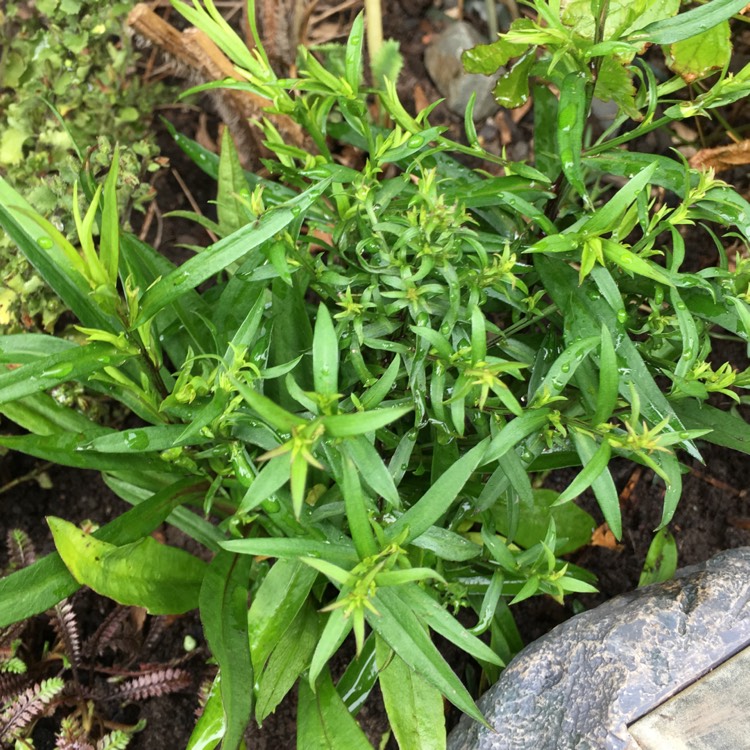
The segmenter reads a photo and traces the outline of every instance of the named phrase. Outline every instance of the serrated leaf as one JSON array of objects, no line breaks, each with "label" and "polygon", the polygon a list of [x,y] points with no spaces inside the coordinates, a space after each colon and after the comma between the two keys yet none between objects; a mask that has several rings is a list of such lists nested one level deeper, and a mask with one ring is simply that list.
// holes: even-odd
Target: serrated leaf
[{"label": "serrated leaf", "polygon": [[670,45],[667,60],[668,67],[683,78],[688,84],[703,77],[712,71],[723,69],[728,63],[732,55],[731,32],[729,22],[725,21],[699,34]]}]

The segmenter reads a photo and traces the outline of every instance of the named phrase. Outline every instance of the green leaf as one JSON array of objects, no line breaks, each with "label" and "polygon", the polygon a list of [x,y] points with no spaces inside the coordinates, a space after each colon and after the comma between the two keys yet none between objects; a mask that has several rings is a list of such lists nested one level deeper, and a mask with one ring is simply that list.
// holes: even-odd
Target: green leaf
[{"label": "green leaf", "polygon": [[344,499],[349,531],[358,554],[361,559],[376,555],[378,551],[378,547],[369,518],[369,507],[362,489],[354,462],[348,456],[342,456],[342,478],[341,489]]},{"label": "green leaf", "polygon": [[136,453],[152,451],[161,451],[180,445],[198,445],[208,442],[209,438],[201,436],[194,436],[182,442],[180,438],[185,431],[185,425],[160,425],[112,432],[96,438],[82,446],[82,449],[90,449],[104,453]]},{"label": "green leaf", "polygon": [[375,645],[376,634],[371,633],[367,638],[360,654],[351,660],[344,673],[337,683],[336,688],[338,692],[350,713],[355,716],[363,705],[373,688],[378,678],[378,670],[376,662]]},{"label": "green leaf", "polygon": [[565,78],[561,89],[558,113],[557,138],[562,170],[570,184],[583,199],[586,207],[591,208],[591,202],[586,191],[582,162],[583,137],[587,111],[586,109],[588,78],[584,72],[571,72]]},{"label": "green leaf", "polygon": [[350,568],[357,564],[359,560],[353,547],[346,546],[342,544],[332,544],[326,541],[299,538],[293,539],[275,538],[273,539],[240,539],[223,542],[221,546],[225,549],[244,554],[283,558],[288,557],[302,557],[323,558],[340,566]]},{"label": "green leaf", "polygon": [[255,595],[248,614],[248,629],[253,667],[256,675],[262,675],[269,657],[278,646],[286,630],[295,619],[307,600],[312,586],[318,575],[316,571],[296,560],[283,559],[276,562],[263,580]]},{"label": "green leaf", "polygon": [[[331,611],[318,641],[310,663],[308,678],[307,682],[312,685],[316,682],[331,658],[339,649],[341,645],[353,627],[354,619],[339,606]],[[320,564],[325,561],[315,561]],[[308,565],[313,561],[308,560]]]},{"label": "green leaf", "polygon": [[489,44],[481,44],[464,51],[462,55],[462,61],[466,72],[474,74],[493,75],[513,58],[521,55],[528,49],[528,44],[519,44],[510,42],[502,37],[496,41]]},{"label": "green leaf", "polygon": [[285,433],[289,433],[296,427],[306,424],[306,420],[287,411],[265,396],[257,392],[250,386],[234,378],[230,378],[231,382],[242,397],[253,410],[274,428]]},{"label": "green leaf", "polygon": [[529,95],[529,83],[530,71],[536,60],[535,47],[525,52],[509,71],[501,75],[493,91],[493,95],[500,106],[511,108],[518,108],[527,102]]},{"label": "green leaf", "polygon": [[339,347],[338,340],[330,313],[324,303],[321,302],[318,308],[313,338],[313,374],[315,391],[319,394],[327,396],[332,396],[338,393]]},{"label": "green leaf", "polygon": [[355,95],[359,90],[362,77],[362,54],[364,38],[364,13],[359,13],[352,24],[345,51],[345,78],[352,90]]},{"label": "green leaf", "polygon": [[[591,481],[591,485],[605,519],[614,535],[619,540],[622,536],[622,527],[619,497],[611,475],[606,466],[597,473],[596,478]],[[598,454],[600,461],[602,456],[602,446],[597,446],[593,438],[580,432],[574,431],[571,436],[583,466],[586,467],[594,458]]]},{"label": "green leaf", "polygon": [[225,720],[220,688],[221,677],[218,673],[213,681],[203,708],[189,739],[186,750],[214,750],[220,743],[225,731]]},{"label": "green leaf", "polygon": [[158,312],[186,292],[194,288],[231,264],[252,252],[259,252],[259,248],[276,234],[284,229],[311,206],[330,182],[330,178],[320,182],[283,206],[268,210],[263,216],[196,255],[148,289],[141,300],[141,310],[134,327],[142,326]]},{"label": "green leaf", "polygon": [[640,194],[650,183],[654,174],[658,167],[658,163],[653,161],[641,170],[611,197],[580,227],[579,233],[589,235],[597,235],[615,231],[622,216]]},{"label": "green leaf", "polygon": [[657,265],[640,257],[618,243],[611,240],[601,238],[604,257],[614,263],[627,272],[646,277],[670,287],[675,285],[667,274]]},{"label": "green leaf", "polygon": [[[0,579],[0,628],[48,610],[63,599],[75,593],[79,586],[66,567],[57,553],[48,555],[29,566]],[[188,494],[196,486],[193,478],[179,481],[152,496],[94,533],[97,538],[116,544],[128,544],[151,532],[167,519],[170,513],[182,503],[190,499]]]},{"label": "green leaf", "polygon": [[206,569],[205,563],[180,549],[160,544],[149,536],[132,543],[119,546],[102,541],[60,518],[48,517],[48,522],[58,551],[66,566],[78,583],[88,586],[97,592],[127,606],[145,607],[151,614],[180,614],[197,607],[201,583]]},{"label": "green leaf", "polygon": [[441,693],[411,668],[380,638],[376,638],[377,665],[380,671],[379,681],[389,722],[400,748],[418,748],[422,750],[443,750],[446,745],[445,715]]},{"label": "green leaf", "polygon": [[389,540],[397,539],[403,531],[407,531],[406,536],[400,543],[404,545],[417,538],[431,527],[449,508],[456,500],[460,492],[484,458],[490,439],[484,439],[444,472],[416,503],[387,528],[386,535]]},{"label": "green leaf", "polygon": [[251,558],[219,551],[207,568],[201,586],[199,600],[201,621],[206,639],[212,654],[218,663],[221,677],[221,696],[225,717],[222,750],[235,750],[239,747],[252,712],[253,691],[247,686],[254,684],[248,637],[247,603]]},{"label": "green leaf", "polygon": [[583,469],[557,498],[556,503],[561,505],[570,501],[575,498],[591,486],[593,483],[606,468],[609,462],[611,454],[611,448],[608,442],[604,440],[584,465]]},{"label": "green leaf", "polygon": [[50,224],[35,213],[33,208],[0,176],[0,224],[33,266],[84,326],[115,332],[122,331],[122,326],[117,319],[102,311],[90,295],[90,287],[83,274],[83,260],[67,242],[68,251],[66,251],[66,239]]},{"label": "green leaf", "polygon": [[259,684],[255,715],[256,721],[260,724],[270,714],[275,711],[278,705],[292,688],[304,670],[308,667],[319,636],[319,616],[307,600],[281,636],[258,680]]},{"label": "green leaf", "polygon": [[539,430],[547,424],[551,409],[545,408],[527,410],[523,415],[512,420],[503,427],[498,434],[493,437],[482,464],[487,464],[497,460],[518,444],[521,440]]},{"label": "green leaf", "polygon": [[218,174],[216,210],[221,233],[227,235],[240,229],[249,222],[248,211],[240,197],[244,193],[248,193],[247,184],[232,137],[227,128],[222,135]]},{"label": "green leaf", "polygon": [[373,750],[356,721],[351,715],[336,691],[327,668],[321,675],[313,691],[305,679],[299,682],[297,733],[297,750]]},{"label": "green leaf", "polygon": [[635,33],[629,36],[629,41],[646,42],[657,44],[672,44],[703,33],[742,11],[746,4],[743,0],[712,0],[705,4],[692,9],[675,17],[654,22],[640,29]]},{"label": "green leaf", "polygon": [[355,436],[344,441],[341,447],[342,452],[352,460],[364,482],[376,493],[385,499],[388,504],[397,508],[401,506],[399,494],[393,479],[378,451],[374,447],[365,436]]},{"label": "green leaf", "polygon": [[670,45],[667,66],[689,83],[704,77],[712,71],[722,69],[729,63],[732,54],[731,33],[729,21],[725,21],[699,34]]},{"label": "green leaf", "polygon": [[117,195],[116,191],[119,167],[119,146],[116,145],[112,157],[112,164],[104,184],[101,223],[100,250],[100,261],[106,272],[107,279],[110,286],[115,288],[117,284],[119,265],[119,236],[120,228]]},{"label": "green leaf", "polygon": [[366,434],[382,428],[413,410],[412,406],[404,407],[391,407],[350,414],[342,414],[323,417],[321,421],[325,426],[327,435],[338,438],[343,438]]},{"label": "green leaf", "polygon": [[617,359],[611,334],[605,324],[601,327],[601,337],[599,369],[599,387],[597,392],[595,413],[592,418],[592,424],[597,425],[602,423],[609,419],[616,406],[619,386],[619,370],[617,364]]},{"label": "green leaf", "polygon": [[664,527],[655,534],[648,551],[639,580],[638,586],[641,587],[669,580],[676,573],[678,554],[674,536]]},{"label": "green leaf", "polygon": [[83,346],[70,348],[11,370],[0,373],[0,403],[4,403],[22,398],[31,394],[51,388],[64,382],[83,379],[88,375],[107,366],[119,364],[133,355],[117,349],[110,344],[99,342],[94,342]]},{"label": "green leaf", "polygon": [[486,721],[474,703],[469,693],[445,661],[430,638],[423,624],[408,605],[402,599],[398,590],[386,587],[378,590],[371,602],[380,615],[367,611],[366,618],[371,627],[403,660],[406,664],[418,673],[439,690],[451,703],[477,721],[486,725]]}]

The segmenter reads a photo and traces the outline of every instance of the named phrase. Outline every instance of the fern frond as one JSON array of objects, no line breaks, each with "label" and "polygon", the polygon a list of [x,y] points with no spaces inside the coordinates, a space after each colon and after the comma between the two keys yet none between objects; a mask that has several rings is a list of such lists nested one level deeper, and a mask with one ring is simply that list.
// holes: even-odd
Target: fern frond
[{"label": "fern frond", "polygon": [[187,689],[192,681],[189,673],[184,670],[170,667],[170,668],[157,669],[121,683],[106,697],[128,700],[141,700],[152,697],[157,697]]},{"label": "fern frond", "polygon": [[53,610],[52,625],[61,643],[77,680],[77,671],[81,661],[81,645],[80,632],[76,615],[69,600],[65,599],[55,605]]},{"label": "fern frond", "polygon": [[0,741],[10,739],[15,734],[27,726],[36,718],[44,712],[50,702],[63,691],[65,684],[63,678],[54,677],[45,680],[29,688],[6,703],[0,713]]},{"label": "fern frond", "polygon": [[96,746],[96,750],[125,750],[129,744],[132,737],[130,734],[120,730],[115,730],[98,741]]},{"label": "fern frond", "polygon": [[6,672],[0,674],[0,710],[4,703],[15,696],[31,684],[28,676],[22,673]]},{"label": "fern frond", "polygon": [[6,538],[9,560],[9,571],[11,571],[26,567],[32,564],[36,561],[36,552],[33,544],[27,533],[20,529],[11,529],[7,534]]},{"label": "fern frond", "polygon": [[60,729],[57,734],[55,746],[57,750],[95,750],[94,746],[88,741],[87,733],[81,724],[79,720],[71,716],[62,718]]},{"label": "fern frond", "polygon": [[9,625],[0,629],[0,652],[11,647],[13,641],[20,637],[29,621],[28,620],[24,620]]},{"label": "fern frond", "polygon": [[82,650],[83,656],[88,659],[101,654],[108,648],[117,650],[123,638],[123,633],[127,628],[127,620],[129,616],[129,608],[118,604],[107,616],[97,629],[86,641]]}]

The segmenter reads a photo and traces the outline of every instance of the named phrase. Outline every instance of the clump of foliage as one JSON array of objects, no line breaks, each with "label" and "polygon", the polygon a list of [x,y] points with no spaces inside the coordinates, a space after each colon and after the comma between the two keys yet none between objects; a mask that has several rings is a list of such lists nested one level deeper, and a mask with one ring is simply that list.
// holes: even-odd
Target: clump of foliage
[{"label": "clump of foliage", "polygon": [[[706,84],[706,92],[687,102],[671,98],[687,86],[680,76],[659,84],[645,66],[622,64],[638,85],[613,128],[591,143],[586,128],[600,59],[639,52],[645,43],[687,38],[730,17],[740,4],[719,0],[678,16],[656,3],[647,26],[607,25],[604,5],[590,38],[572,22],[552,23],[559,6],[538,0],[539,25],[523,26],[524,44],[542,45],[535,95],[537,164],[511,163],[483,152],[467,112],[468,147],[452,141],[429,122],[430,108],[413,117],[400,105],[392,80],[371,91],[362,82],[363,19],[354,24],[339,68],[301,50],[298,80],[277,80],[259,43],[250,53],[211,4],[174,5],[223,49],[248,79],[234,85],[263,95],[307,132],[315,154],[285,143],[270,121],[258,123],[275,158],[264,163],[274,181],[242,172],[231,139],[224,137],[219,158],[179,134],[177,141],[217,183],[217,242],[178,267],[118,226],[117,169],[95,190],[83,183],[90,208],[76,219],[78,240],[72,244],[6,183],[0,180],[0,222],[80,320],[83,344],[38,334],[2,337],[0,411],[30,434],[0,437],[0,445],[64,464],[102,471],[109,487],[135,507],[91,535],[60,518],[49,519],[58,552],[0,581],[0,625],[46,609],[81,585],[158,615],[199,608],[205,634],[220,670],[189,746],[238,748],[250,717],[262,721],[297,684],[299,747],[370,748],[354,717],[377,681],[400,747],[445,747],[444,697],[480,722],[473,698],[520,646],[510,606],[533,595],[592,591],[591,577],[561,557],[587,543],[595,520],[573,501],[590,488],[616,537],[624,532],[609,461],[618,456],[650,468],[665,484],[661,528],[667,527],[681,494],[680,449],[699,458],[698,437],[747,452],[750,430],[742,419],[707,402],[716,395],[738,400],[749,376],[709,361],[714,334],[747,340],[750,333],[750,276],[744,259],[731,266],[721,238],[749,242],[750,206],[731,187],[670,157],[629,152],[620,147],[649,126],[711,111],[750,92],[750,67]],[[100,425],[45,393],[70,380],[131,408],[145,426],[120,430]],[[484,677],[466,689],[432,642],[436,632],[479,661]],[[683,228],[694,225],[716,240],[717,264],[701,271],[686,270]],[[149,533],[167,518],[214,553],[210,563],[154,540]],[[582,467],[563,492],[539,489],[532,479],[564,467]],[[351,632],[357,653],[336,685],[327,664]],[[339,163],[331,141],[349,143],[363,154],[361,170]],[[502,166],[502,177],[467,168],[454,155],[469,154]],[[367,98],[376,97],[388,127],[373,122]],[[620,132],[632,109],[642,118],[633,130]]]},{"label": "clump of foliage", "polygon": [[[147,163],[154,168],[155,145],[147,127],[160,87],[145,86],[132,72],[135,54],[123,30],[123,20],[133,2],[101,3],[85,0],[41,0],[35,3],[7,2],[0,11],[0,172],[36,207],[68,236],[72,229],[72,186],[80,177],[80,156],[84,154],[93,173],[107,172],[112,158],[112,146],[106,134],[116,133],[122,147],[119,192],[121,207],[142,206],[149,196],[150,186],[142,181]],[[65,306],[36,273],[7,236],[0,237],[0,330],[14,332],[37,325],[49,332]]]},{"label": "clump of foliage", "polygon": [[[0,742],[4,748],[12,745],[18,750],[34,750],[33,731],[39,717],[62,713],[56,735],[56,747],[65,750],[119,750],[127,747],[133,734],[143,728],[143,724],[107,731],[106,705],[145,699],[187,689],[191,686],[190,674],[175,665],[141,663],[134,672],[134,663],[148,654],[164,632],[166,618],[153,618],[144,638],[143,623],[135,624],[134,609],[117,605],[93,634],[84,638],[71,600],[63,599],[47,612],[52,638],[43,641],[36,650],[30,646],[40,638],[28,637],[32,620],[22,620],[0,629]],[[7,536],[9,562],[5,574],[33,565],[38,557],[27,535],[22,530],[11,530]]]}]

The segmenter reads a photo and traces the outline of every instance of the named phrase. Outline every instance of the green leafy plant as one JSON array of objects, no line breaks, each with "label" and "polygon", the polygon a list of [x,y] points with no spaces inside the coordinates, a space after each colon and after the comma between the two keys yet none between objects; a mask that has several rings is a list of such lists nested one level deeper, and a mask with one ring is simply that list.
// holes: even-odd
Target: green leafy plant
[{"label": "green leafy plant", "polygon": [[[143,722],[131,727],[122,727],[107,731],[106,706],[163,695],[191,687],[191,677],[186,671],[172,664],[143,664],[134,672],[131,664],[147,654],[163,633],[166,626],[165,618],[153,618],[146,637],[134,626],[129,607],[117,605],[92,634],[85,639],[72,602],[64,598],[47,613],[54,636],[51,640],[29,635],[31,620],[22,620],[0,629],[0,741],[6,747],[14,746],[18,750],[34,750],[33,730],[38,719],[45,715],[62,714],[56,733],[56,747],[62,750],[120,750],[127,747],[133,734],[143,728]],[[9,558],[8,573],[35,564],[36,553],[28,535],[16,528],[8,533],[7,542]],[[105,664],[101,657],[106,653],[115,655],[115,659]]]},{"label": "green leafy plant", "polygon": [[[35,3],[5,2],[0,13],[0,171],[41,212],[69,237],[72,230],[72,187],[81,176],[81,163],[84,158],[94,174],[107,173],[114,150],[107,134],[116,133],[120,141],[119,198],[123,216],[127,207],[143,208],[152,190],[145,180],[147,169],[158,169],[155,144],[147,128],[153,108],[164,93],[164,86],[146,86],[132,73],[136,57],[123,28],[124,18],[133,2],[105,4],[81,0],[44,0]],[[11,333],[36,327],[50,332],[65,307],[5,235],[0,237],[0,275],[4,284],[0,292],[0,330]]]},{"label": "green leafy plant", "polygon": [[[119,227],[115,169],[96,192],[83,183],[90,207],[75,217],[78,239],[70,242],[9,186],[0,180],[0,223],[79,319],[83,343],[30,334],[1,339],[0,411],[29,434],[0,436],[0,445],[62,464],[101,471],[110,487],[134,507],[89,537],[59,518],[50,522],[58,552],[0,581],[0,625],[47,609],[85,583],[107,597],[163,613],[198,607],[219,672],[188,747],[239,747],[250,717],[262,721],[297,684],[300,747],[370,747],[353,717],[378,681],[395,736],[402,747],[445,746],[443,698],[483,722],[473,701],[486,679],[464,686],[433,643],[433,633],[445,637],[477,661],[490,681],[520,645],[510,606],[528,597],[593,591],[591,576],[561,557],[587,543],[596,521],[573,501],[590,488],[615,536],[623,534],[617,493],[608,465],[617,456],[648,467],[665,483],[661,528],[667,527],[682,491],[678,449],[699,457],[698,438],[747,451],[750,431],[743,419],[707,403],[713,393],[737,400],[749,377],[709,361],[713,332],[746,340],[750,331],[747,263],[730,267],[720,236],[748,242],[750,206],[727,185],[672,158],[623,151],[634,131],[619,134],[616,126],[588,146],[587,127],[594,77],[589,60],[651,41],[664,44],[729,17],[737,5],[717,0],[679,19],[610,33],[604,7],[590,40],[572,24],[552,24],[555,6],[538,2],[539,23],[515,28],[539,53],[560,99],[540,81],[533,89],[537,122],[536,165],[515,163],[484,153],[467,112],[468,146],[453,142],[429,122],[430,108],[413,117],[400,105],[393,80],[372,91],[362,85],[362,18],[352,27],[340,71],[324,65],[309,51],[301,50],[298,80],[277,80],[258,40],[251,53],[210,3],[174,6],[221,47],[247,79],[231,85],[260,93],[307,131],[315,154],[287,145],[269,121],[258,122],[275,157],[265,163],[272,180],[243,172],[231,140],[225,136],[219,158],[178,133],[181,147],[217,182],[217,242],[177,267]],[[691,103],[670,101],[684,80],[660,84],[631,65],[642,134],[659,108],[677,117],[748,93],[748,69],[722,77]],[[70,380],[118,401],[139,417],[144,425],[116,431],[54,400],[45,391]],[[697,224],[716,241],[718,263],[702,272],[685,270],[684,227]],[[213,554],[209,564],[150,539],[150,532],[168,519]],[[539,488],[534,475],[582,467],[561,493]],[[335,685],[327,663],[352,633],[355,654]],[[466,167],[456,157],[469,154],[503,169],[500,177]],[[341,163],[333,143],[348,143],[362,154],[356,168]],[[371,122],[367,99],[376,96],[389,127]],[[657,200],[656,186],[670,192],[670,202]]]}]

